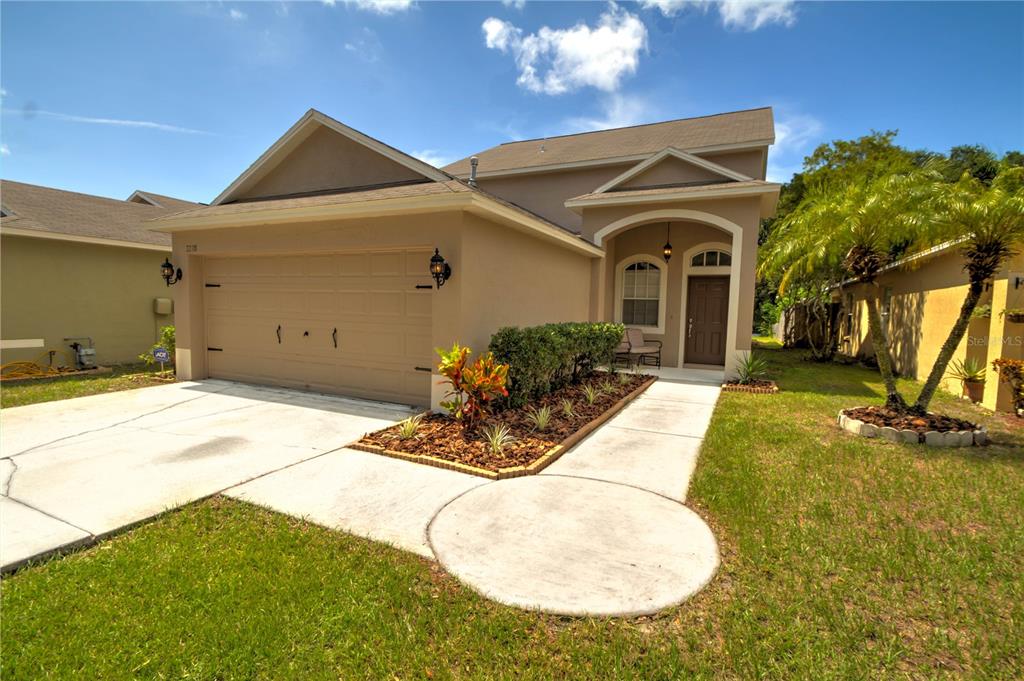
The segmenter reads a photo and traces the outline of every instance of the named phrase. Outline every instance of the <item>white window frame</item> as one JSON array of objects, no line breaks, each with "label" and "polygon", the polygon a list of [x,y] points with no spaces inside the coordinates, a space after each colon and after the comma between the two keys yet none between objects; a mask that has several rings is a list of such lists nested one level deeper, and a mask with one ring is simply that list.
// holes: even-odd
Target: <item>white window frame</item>
[{"label": "white window frame", "polygon": [[660,270],[659,283],[658,316],[658,326],[642,326],[630,325],[630,328],[638,328],[647,333],[659,335],[664,335],[668,277],[668,264],[662,259],[650,254],[638,254],[626,258],[618,262],[616,266],[615,309],[615,319],[616,323],[622,323],[624,276],[626,268],[631,265],[643,262],[656,266]]}]

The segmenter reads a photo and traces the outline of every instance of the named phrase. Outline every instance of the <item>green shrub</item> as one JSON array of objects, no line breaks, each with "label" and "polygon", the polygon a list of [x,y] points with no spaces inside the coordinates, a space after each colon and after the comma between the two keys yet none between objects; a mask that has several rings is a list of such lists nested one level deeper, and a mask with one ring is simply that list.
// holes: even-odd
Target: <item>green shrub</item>
[{"label": "green shrub", "polygon": [[508,406],[521,406],[570,383],[575,383],[590,375],[599,365],[611,365],[615,349],[623,339],[624,325],[611,323],[558,323],[524,328],[504,327],[492,336],[489,348],[497,361],[509,365],[508,380]]},{"label": "green shrub", "polygon": [[161,328],[159,341],[155,344],[146,352],[139,355],[138,358],[148,365],[154,365],[159,363],[153,357],[152,352],[158,348],[163,348],[167,350],[170,356],[170,364],[174,365],[176,344],[175,337],[175,328],[172,324]]}]

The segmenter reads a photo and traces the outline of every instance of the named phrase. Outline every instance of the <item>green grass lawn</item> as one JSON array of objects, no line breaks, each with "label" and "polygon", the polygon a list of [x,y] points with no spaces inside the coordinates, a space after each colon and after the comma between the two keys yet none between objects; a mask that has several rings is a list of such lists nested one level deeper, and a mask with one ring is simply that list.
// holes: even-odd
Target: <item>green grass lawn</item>
[{"label": "green grass lawn", "polygon": [[2,582],[2,671],[5,679],[72,678],[563,678],[783,678],[1021,678],[1024,631],[1024,432],[1012,418],[993,417],[948,396],[939,398],[936,409],[985,421],[999,445],[965,450],[937,450],[858,439],[836,429],[838,409],[881,400],[877,375],[861,367],[806,364],[796,352],[764,350],[784,391],[776,395],[722,394],[691,489],[689,503],[711,523],[721,544],[724,565],[709,587],[689,602],[655,617],[629,620],[575,620],[521,612],[480,599],[428,560],[220,497],[187,507],[78,554],[21,571]]},{"label": "green grass lawn", "polygon": [[12,383],[0,384],[0,408],[12,407],[109,392],[133,389],[166,383],[168,381],[158,377],[159,370],[141,365],[116,365],[110,374],[80,375]]}]

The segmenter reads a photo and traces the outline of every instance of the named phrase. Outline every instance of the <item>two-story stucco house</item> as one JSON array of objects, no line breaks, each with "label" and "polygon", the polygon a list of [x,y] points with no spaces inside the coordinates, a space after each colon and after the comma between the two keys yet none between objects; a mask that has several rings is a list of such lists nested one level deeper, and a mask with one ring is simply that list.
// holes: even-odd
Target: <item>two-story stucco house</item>
[{"label": "two-story stucco house", "polygon": [[[182,269],[182,281],[175,286],[179,375],[185,379],[217,377],[421,405],[438,404],[434,349],[459,342],[481,352],[499,326],[607,319],[642,329],[647,337],[663,341],[663,363],[670,367],[718,367],[729,375],[739,355],[750,348],[759,220],[773,213],[780,186],[765,180],[768,149],[775,139],[771,109],[762,109],[502,144],[440,170],[311,109],[209,205],[154,220],[154,228],[173,234],[173,265]],[[431,273],[431,258],[443,258],[452,275],[438,286]]]}]

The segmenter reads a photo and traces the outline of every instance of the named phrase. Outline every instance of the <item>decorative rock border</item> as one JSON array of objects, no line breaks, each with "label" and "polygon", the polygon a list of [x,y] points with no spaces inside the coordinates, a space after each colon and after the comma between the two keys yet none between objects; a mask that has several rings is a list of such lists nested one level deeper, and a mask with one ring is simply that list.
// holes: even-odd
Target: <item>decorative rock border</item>
[{"label": "decorative rock border", "polygon": [[378,446],[357,441],[346,446],[349,448],[440,468],[474,475],[492,480],[501,480],[537,474],[558,459],[568,450],[617,413],[654,383],[658,377],[651,377],[632,391],[623,397],[604,412],[584,425],[559,443],[549,449],[527,466],[515,466],[494,471],[432,456],[391,450]]},{"label": "decorative rock border", "polygon": [[780,389],[773,380],[771,386],[762,386],[746,385],[734,383],[723,383],[721,386],[722,391],[729,392],[736,392],[758,394],[773,394],[778,393]]},{"label": "decorative rock border", "polygon": [[883,439],[892,442],[923,444],[934,447],[954,447],[985,446],[990,442],[986,428],[982,428],[972,431],[950,431],[946,432],[930,431],[922,434],[915,430],[905,429],[900,430],[892,427],[881,427],[847,416],[840,410],[838,417],[838,424],[842,429],[862,437]]}]

